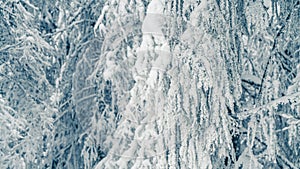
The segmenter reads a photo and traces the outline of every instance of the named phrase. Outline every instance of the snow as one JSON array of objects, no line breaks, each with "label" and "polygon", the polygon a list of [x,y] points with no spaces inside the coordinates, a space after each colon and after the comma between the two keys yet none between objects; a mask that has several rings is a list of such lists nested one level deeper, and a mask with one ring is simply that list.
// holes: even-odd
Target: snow
[{"label": "snow", "polygon": [[161,14],[157,14],[147,13],[147,14],[143,23],[142,30],[144,34],[150,33],[155,35],[159,35],[161,36],[163,35],[162,30],[162,26],[164,23],[164,16]]},{"label": "snow", "polygon": [[165,0],[155,0],[151,1],[147,8],[147,14],[148,12],[147,16],[149,13],[162,14],[163,14],[164,10],[164,5],[165,1],[164,3]]},{"label": "snow", "polygon": [[72,0],[68,4],[24,0],[18,3],[13,1],[1,2],[2,16],[0,35],[0,66],[0,168],[80,168],[84,169],[125,168],[294,168],[300,168],[298,160],[300,95],[300,72],[298,23],[299,19],[295,12],[299,8],[291,1],[229,1],[187,0],[167,1],[163,0],[137,1],[114,0],[108,1],[91,1],[84,3],[78,0]]},{"label": "snow", "polygon": [[106,29],[103,23],[102,24],[103,20],[103,19],[106,13],[109,9],[109,6],[107,5],[105,5],[102,10],[101,14],[98,18],[95,25],[94,26],[94,33],[96,37],[97,35],[97,33],[96,33],[99,28],[100,35],[103,36],[104,36],[105,32],[106,34]]},{"label": "snow", "polygon": [[272,17],[272,1],[270,0],[264,0],[263,3],[268,9],[267,11],[270,17],[271,15]]}]

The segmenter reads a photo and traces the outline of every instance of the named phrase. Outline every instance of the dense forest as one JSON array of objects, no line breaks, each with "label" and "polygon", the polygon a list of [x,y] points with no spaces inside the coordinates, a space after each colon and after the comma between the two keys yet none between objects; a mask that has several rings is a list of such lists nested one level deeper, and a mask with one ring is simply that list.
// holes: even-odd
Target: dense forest
[{"label": "dense forest", "polygon": [[174,169],[207,169],[228,168],[245,169],[258,168],[271,169],[287,168],[300,169],[300,0],[116,0],[0,0],[0,168],[7,169],[120,169],[135,168]]}]

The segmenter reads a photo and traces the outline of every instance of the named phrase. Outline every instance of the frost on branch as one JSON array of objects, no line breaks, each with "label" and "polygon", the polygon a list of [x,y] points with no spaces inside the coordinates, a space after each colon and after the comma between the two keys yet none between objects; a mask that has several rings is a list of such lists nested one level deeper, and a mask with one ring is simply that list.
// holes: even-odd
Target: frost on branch
[{"label": "frost on branch", "polygon": [[200,1],[180,0],[171,1],[163,0],[121,0],[81,1],[77,0],[55,1],[22,0],[0,2],[0,124],[0,166],[6,168],[177,168],[299,168],[299,99],[299,62],[299,9],[300,5],[299,1],[286,1],[264,0],[260,1],[204,0]]}]

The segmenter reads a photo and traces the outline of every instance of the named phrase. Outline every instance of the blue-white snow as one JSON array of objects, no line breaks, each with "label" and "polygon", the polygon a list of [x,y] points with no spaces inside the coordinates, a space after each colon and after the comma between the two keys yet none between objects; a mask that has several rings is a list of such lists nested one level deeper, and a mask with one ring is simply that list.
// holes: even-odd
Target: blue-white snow
[{"label": "blue-white snow", "polygon": [[300,168],[300,49],[299,27],[300,19],[300,1],[253,0],[196,0],[103,0],[99,1],[85,0],[54,0],[42,2],[38,0],[7,1],[1,0],[0,6],[0,169],[31,169],[35,168],[56,169],[124,169],[157,168],[161,169],[186,168],[197,169],[234,168]]}]

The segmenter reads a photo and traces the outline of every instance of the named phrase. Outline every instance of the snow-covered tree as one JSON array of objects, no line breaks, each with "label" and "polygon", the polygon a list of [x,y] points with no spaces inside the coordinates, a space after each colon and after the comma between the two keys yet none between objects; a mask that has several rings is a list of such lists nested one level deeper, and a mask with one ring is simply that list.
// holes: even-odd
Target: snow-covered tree
[{"label": "snow-covered tree", "polygon": [[285,1],[269,0],[252,1],[248,0],[170,0],[54,0],[41,2],[37,0],[1,0],[0,5],[0,154],[0,168],[7,168],[184,168],[300,168],[299,136],[300,68],[299,10],[300,0]]},{"label": "snow-covered tree", "polygon": [[49,141],[52,135],[53,125],[52,112],[56,111],[49,103],[49,97],[53,91],[53,87],[49,82],[47,75],[47,69],[51,64],[51,58],[55,53],[54,49],[44,38],[41,34],[37,24],[36,26],[38,10],[36,6],[28,1],[21,2],[7,1],[0,3],[1,9],[1,47],[0,51],[1,69],[0,86],[2,103],[1,116],[1,138],[2,136],[1,150],[2,156],[0,162],[1,168],[33,168],[37,166],[44,166],[50,163],[48,156],[51,145]]}]

